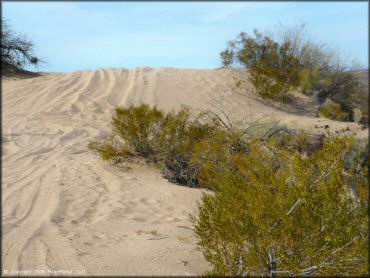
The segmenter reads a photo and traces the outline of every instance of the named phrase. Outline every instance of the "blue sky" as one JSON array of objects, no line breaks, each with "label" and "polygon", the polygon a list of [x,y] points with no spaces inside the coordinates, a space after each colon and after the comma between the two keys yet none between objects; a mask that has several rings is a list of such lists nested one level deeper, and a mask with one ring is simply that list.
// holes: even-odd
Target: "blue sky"
[{"label": "blue sky", "polygon": [[324,42],[346,55],[357,59],[368,69],[368,2],[105,2],[2,2],[3,16],[16,31],[27,35],[35,43],[35,52],[46,61],[38,70],[64,72],[105,67],[119,67],[132,68],[144,66],[155,67],[200,68],[213,68],[221,66],[219,54],[226,46],[227,41],[235,38],[241,31],[250,32],[255,28],[261,31],[276,30],[279,24],[290,25],[303,22],[307,23],[307,32],[313,39]]}]

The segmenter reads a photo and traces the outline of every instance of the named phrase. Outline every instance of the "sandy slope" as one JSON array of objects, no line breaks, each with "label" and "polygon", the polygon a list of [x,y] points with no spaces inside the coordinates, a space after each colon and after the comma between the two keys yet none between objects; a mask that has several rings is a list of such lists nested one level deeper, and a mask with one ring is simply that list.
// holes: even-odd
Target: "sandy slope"
[{"label": "sandy slope", "polygon": [[[341,123],[315,118],[314,107],[310,100],[301,96],[296,98],[293,106],[282,108],[262,101],[251,93],[252,87],[248,82],[245,72],[229,69],[207,70],[161,69],[139,68],[134,70],[118,69],[101,69],[94,71],[80,71],[68,74],[56,73],[46,73],[39,77],[26,79],[5,78],[3,82],[2,133],[2,213],[3,243],[2,258],[3,271],[30,271],[34,276],[36,269],[50,275],[50,270],[60,270],[59,274],[78,274],[101,275],[177,275],[200,274],[209,268],[196,244],[188,217],[189,213],[196,214],[196,203],[202,191],[171,184],[161,177],[159,171],[150,168],[138,160],[127,164],[123,171],[102,162],[87,150],[89,140],[100,138],[109,132],[109,123],[113,109],[117,105],[139,104],[143,102],[158,106],[166,110],[177,109],[183,104],[199,109],[214,109],[215,104],[237,117],[255,120],[263,116],[279,120],[294,127],[320,132],[341,131],[348,127],[359,136],[366,136],[368,131],[360,131],[356,124]],[[329,124],[329,129],[313,128]]]}]

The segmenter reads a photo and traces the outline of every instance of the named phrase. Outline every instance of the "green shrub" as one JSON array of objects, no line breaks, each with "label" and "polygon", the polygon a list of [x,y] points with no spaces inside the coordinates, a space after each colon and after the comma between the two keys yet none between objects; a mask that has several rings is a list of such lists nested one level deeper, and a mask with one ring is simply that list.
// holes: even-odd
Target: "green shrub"
[{"label": "green shrub", "polygon": [[201,140],[208,137],[208,141],[212,137],[212,133],[218,128],[215,124],[207,123],[200,123],[199,118],[191,119],[191,114],[189,109],[184,108],[177,113],[170,113],[166,115],[165,122],[160,138],[161,151],[158,155],[162,165],[162,171],[165,177],[171,181],[192,186],[198,186],[198,170],[190,163],[195,145]]},{"label": "green shrub", "polygon": [[[162,149],[158,156],[162,166],[162,171],[165,177],[171,181],[192,186],[196,186],[212,188],[209,175],[204,175],[205,167],[213,157],[220,161],[221,150],[242,150],[244,145],[240,134],[236,131],[232,131],[230,127],[216,114],[209,111],[205,111],[195,116],[190,114],[189,110],[184,108],[177,113],[171,113],[167,114],[160,141]],[[206,146],[210,148],[206,151]]]},{"label": "green shrub", "polygon": [[[224,172],[229,164],[228,158],[232,154],[249,152],[249,141],[255,138],[261,138],[267,134],[266,129],[273,133],[276,129],[289,130],[277,126],[252,122],[248,128],[229,122],[213,112],[205,111],[197,115],[192,115],[190,109],[184,108],[177,112],[164,113],[156,108],[144,104],[137,107],[131,106],[127,108],[117,108],[112,120],[113,132],[104,142],[91,142],[88,147],[99,154],[103,160],[111,160],[116,161],[120,158],[130,155],[140,155],[157,164],[162,170],[163,175],[170,181],[195,187],[217,188],[218,174]],[[301,141],[300,148],[306,145]]]},{"label": "green shrub", "polygon": [[136,107],[132,106],[125,108],[120,107],[116,108],[112,123],[113,130],[111,135],[103,142],[91,142],[88,147],[99,154],[103,160],[112,160],[129,155],[140,155],[161,166],[163,175],[171,181],[192,186],[199,186],[198,177],[199,169],[191,163],[193,151],[197,143],[203,140],[211,140],[213,136],[221,127],[219,121],[214,117],[207,113],[203,113],[197,116],[193,116],[188,108],[183,108],[177,112],[165,113],[157,108],[144,104]]},{"label": "green shrub", "polygon": [[323,117],[339,121],[349,121],[350,119],[348,113],[344,112],[340,104],[333,101],[329,99],[327,99],[319,108],[318,115],[319,117]]},{"label": "green shrub", "polygon": [[272,99],[283,102],[289,102],[290,100],[288,93],[292,88],[296,88],[299,84],[299,72],[300,68],[299,61],[292,53],[292,45],[288,42],[279,43],[273,40],[272,36],[260,33],[255,28],[254,33],[254,37],[249,36],[248,34],[243,32],[233,41],[229,42],[229,48],[221,53],[222,61],[224,65],[230,65],[234,60],[238,63],[251,70],[251,81],[255,87],[258,94],[264,98]]},{"label": "green shrub", "polygon": [[[217,189],[219,176],[224,174],[232,165],[229,160],[230,155],[240,152],[248,152],[248,145],[246,142],[242,142],[241,133],[219,130],[218,132],[213,134],[212,138],[205,138],[196,144],[195,144],[191,160],[191,165],[197,169],[198,179],[199,185],[202,187]],[[240,148],[242,145],[243,149]]]},{"label": "green shrub", "polygon": [[363,99],[367,97],[366,91],[367,85],[363,86],[365,90],[361,89],[361,84],[355,74],[355,70],[362,67],[354,60],[341,58],[338,52],[330,48],[326,44],[314,41],[306,37],[305,24],[301,24],[290,27],[283,26],[277,39],[274,38],[272,33],[262,34],[255,29],[253,37],[242,31],[236,39],[228,42],[227,49],[220,54],[222,62],[226,67],[235,63],[250,70],[251,75],[250,79],[260,96],[285,103],[291,102],[292,98],[289,92],[298,88],[307,95],[316,95],[319,104],[330,98],[341,104],[343,110],[348,114],[349,120],[352,120],[352,112],[356,107],[366,111]]},{"label": "green shrub", "polygon": [[230,275],[273,276],[278,274],[286,276],[291,275],[363,275],[368,274],[368,219],[367,215],[368,203],[368,179],[355,179],[358,189],[355,198],[351,194],[343,173],[343,156],[349,148],[350,140],[341,138],[331,140],[309,156],[303,156],[295,151],[279,147],[281,140],[278,136],[263,144],[258,140],[251,142],[249,154],[239,153],[228,158],[231,164],[237,167],[237,171],[228,170],[218,176],[218,190],[213,194],[204,194],[199,209],[199,218],[193,218],[195,229],[206,258],[212,264],[213,270],[208,274],[220,276]]},{"label": "green shrub", "polygon": [[121,138],[125,143],[128,149],[132,149],[133,152],[144,157],[152,157],[159,148],[158,139],[163,128],[164,120],[165,117],[164,112],[155,107],[151,107],[147,104],[143,104],[136,107],[132,105],[127,108],[119,107],[115,109],[115,114],[112,120],[113,131],[112,134]]}]

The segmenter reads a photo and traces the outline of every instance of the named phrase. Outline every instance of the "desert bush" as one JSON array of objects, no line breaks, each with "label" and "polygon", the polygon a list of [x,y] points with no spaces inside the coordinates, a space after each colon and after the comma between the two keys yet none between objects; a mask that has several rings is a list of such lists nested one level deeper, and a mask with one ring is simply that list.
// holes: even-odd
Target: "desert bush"
[{"label": "desert bush", "polygon": [[323,117],[339,121],[348,121],[350,120],[350,116],[347,112],[343,111],[342,106],[338,103],[336,103],[330,99],[326,99],[326,101],[319,107],[318,114],[319,117]]},{"label": "desert bush", "polygon": [[234,154],[241,152],[249,152],[248,143],[242,139],[242,134],[234,131],[219,130],[218,132],[213,134],[212,138],[205,138],[196,144],[193,151],[191,162],[192,166],[197,169],[198,179],[199,186],[217,190],[219,176],[224,175],[225,171],[232,170],[233,166],[229,158]]},{"label": "desert bush", "polygon": [[114,112],[111,123],[112,127],[112,131],[110,135],[106,137],[103,142],[94,141],[90,142],[88,146],[90,150],[97,152],[103,160],[113,160],[120,157],[124,157],[130,155],[138,155],[154,161],[161,148],[159,138],[163,129],[165,118],[165,113],[155,107],[151,107],[145,103],[139,106],[134,106],[132,105],[126,108],[122,107],[117,107]]},{"label": "desert bush", "polygon": [[[98,153],[103,160],[110,160],[114,161],[129,155],[139,155],[157,164],[162,170],[163,175],[170,181],[195,187],[199,186],[212,188],[212,181],[213,177],[210,173],[215,173],[222,168],[226,158],[230,153],[243,152],[249,151],[247,141],[263,132],[259,130],[262,124],[252,124],[244,129],[231,123],[226,113],[223,114],[224,118],[211,111],[203,111],[197,115],[193,114],[189,108],[183,107],[180,111],[165,113],[157,108],[144,104],[138,106],[120,107],[116,108],[112,122],[112,134],[102,142],[93,141],[89,144],[89,148]],[[210,162],[220,161],[210,168]],[[212,167],[218,164],[218,168]]]},{"label": "desert bush", "polygon": [[302,91],[307,93],[311,93],[315,90],[320,91],[323,95],[323,100],[336,94],[340,91],[347,91],[355,89],[358,85],[354,77],[353,70],[360,67],[359,63],[349,57],[342,57],[336,50],[321,42],[314,41],[308,37],[305,28],[306,24],[297,24],[292,26],[286,26],[282,25],[279,32],[280,40],[291,45],[291,53],[299,60],[299,64],[302,66],[300,74],[301,76],[300,80]]},{"label": "desert bush", "polygon": [[256,132],[250,128],[246,133],[240,130],[235,126],[215,113],[210,111],[203,111],[196,115],[192,115],[189,109],[185,108],[176,113],[173,112],[166,115],[161,135],[159,139],[161,150],[157,155],[157,160],[161,166],[163,175],[170,181],[194,187],[202,187],[213,188],[211,180],[214,177],[206,173],[207,166],[214,157],[218,161],[222,161],[221,152],[225,150],[225,155],[231,151],[245,151],[245,143],[246,139],[242,138],[245,133],[251,134]]},{"label": "desert bush", "polygon": [[112,119],[113,133],[112,131],[113,136],[117,136],[123,140],[128,149],[132,149],[136,154],[145,157],[154,157],[159,148],[160,148],[158,140],[163,128],[165,116],[164,112],[155,107],[151,107],[145,103],[139,106],[131,106],[127,108],[119,107],[115,109],[115,114]]},{"label": "desert bush", "polygon": [[230,65],[234,61],[251,70],[251,81],[255,87],[258,94],[264,98],[268,98],[284,102],[290,101],[287,95],[289,90],[298,86],[299,76],[299,62],[291,53],[291,46],[289,42],[280,43],[274,40],[272,35],[262,34],[256,29],[254,29],[254,38],[243,32],[233,41],[229,41],[229,48],[221,53],[222,61],[224,65]]},{"label": "desert bush", "polygon": [[300,88],[303,93],[316,96],[319,103],[323,103],[328,97],[341,105],[342,109],[348,114],[351,121],[354,121],[354,109],[360,109],[363,113],[368,110],[364,102],[368,95],[366,91],[367,86],[362,86],[360,75],[357,70],[361,69],[361,64],[355,60],[349,57],[344,57],[337,51],[324,43],[317,42],[307,37],[305,30],[305,24],[300,24],[290,27],[282,26],[280,33],[281,41],[288,42],[292,45],[294,56],[298,59],[301,66],[300,77]]},{"label": "desert bush", "polygon": [[209,140],[214,132],[218,129],[217,125],[210,122],[201,122],[199,117],[192,118],[192,116],[189,109],[184,108],[177,113],[172,112],[166,115],[165,122],[160,138],[161,151],[158,155],[160,161],[162,165],[162,171],[165,177],[171,181],[192,186],[198,186],[198,169],[191,164],[191,162],[194,146],[201,140],[205,138]]},{"label": "desert bush", "polygon": [[196,116],[192,115],[190,109],[183,107],[180,111],[167,113],[167,114],[155,107],[150,107],[146,103],[136,107],[132,105],[126,108],[120,107],[116,108],[112,121],[112,134],[107,137],[104,142],[98,142],[94,141],[89,144],[89,148],[98,153],[103,160],[113,160],[130,155],[138,155],[148,159],[161,167],[163,175],[171,181],[192,186],[198,186],[198,175],[199,171],[195,164],[191,162],[194,149],[197,143],[203,140],[211,140],[221,127],[220,121],[212,114],[204,112]]},{"label": "desert bush", "polygon": [[354,75],[352,71],[345,71],[342,69],[335,70],[337,71],[327,73],[325,78],[318,79],[317,82],[313,83],[313,89],[318,97],[319,103],[322,103],[325,98],[330,98],[339,103],[340,103],[347,113],[353,114],[353,109],[360,107],[362,107],[356,103],[352,102],[357,98],[361,98],[361,94],[362,90],[360,87],[360,83]]},{"label": "desert bush", "polygon": [[[260,140],[250,141],[250,152],[246,154],[238,153],[228,157],[238,171],[228,169],[218,176],[218,190],[213,194],[204,194],[199,205],[199,218],[193,218],[195,229],[206,258],[214,268],[209,274],[218,276],[233,275],[269,276],[282,275],[363,275],[368,273],[368,219],[367,215],[368,203],[368,179],[355,179],[358,189],[356,196],[352,196],[343,173],[343,156],[350,148],[351,140],[344,138],[335,138],[324,144],[309,156],[303,156],[293,149],[281,148],[281,137],[275,136],[261,144]],[[284,142],[289,145],[287,137]]]},{"label": "desert bush", "polygon": [[314,83],[319,77],[319,70],[316,68],[311,69],[307,68],[303,68],[299,73],[299,86],[301,91],[305,94],[312,94],[314,90]]},{"label": "desert bush", "polygon": [[243,32],[234,40],[228,42],[228,48],[220,54],[223,65],[237,64],[250,69],[251,75],[251,81],[255,87],[258,94],[264,98],[268,98],[283,102],[291,102],[288,91],[299,88],[304,94],[315,95],[321,105],[328,97],[339,103],[352,120],[353,109],[364,105],[356,99],[363,99],[361,85],[355,75],[355,70],[362,66],[353,59],[343,57],[336,51],[324,43],[317,42],[307,37],[304,24],[298,24],[291,27],[282,25],[276,40],[271,32],[263,34],[255,30],[254,38]]}]

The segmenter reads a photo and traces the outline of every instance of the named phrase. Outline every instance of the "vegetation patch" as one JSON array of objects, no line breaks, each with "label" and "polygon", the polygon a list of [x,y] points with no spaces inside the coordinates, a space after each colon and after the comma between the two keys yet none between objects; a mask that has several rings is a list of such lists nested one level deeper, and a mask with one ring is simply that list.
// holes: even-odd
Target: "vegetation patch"
[{"label": "vegetation patch", "polygon": [[230,66],[235,65],[250,69],[250,80],[261,97],[285,103],[291,102],[292,98],[290,92],[299,89],[302,93],[312,96],[320,105],[329,98],[336,102],[339,106],[328,108],[323,107],[320,112],[327,117],[347,121],[358,121],[359,116],[358,110],[354,116],[354,109],[360,109],[362,115],[367,112],[368,86],[363,82],[368,78],[361,78],[360,64],[352,59],[344,59],[333,49],[324,43],[314,41],[306,37],[305,24],[290,27],[282,26],[277,35],[270,32],[261,33],[256,28],[251,36],[243,31],[233,40],[229,41],[226,49],[220,53],[221,60],[224,66]]},{"label": "vegetation patch", "polygon": [[318,112],[318,116],[321,117],[328,118],[333,120],[342,121],[349,121],[350,119],[349,113],[343,111],[342,107],[339,103],[335,103],[335,102],[329,99],[327,99],[319,108]]},{"label": "vegetation patch", "polygon": [[112,121],[112,134],[108,136],[104,142],[98,142],[94,141],[89,144],[89,148],[99,154],[103,160],[114,160],[118,158],[133,155],[138,155],[146,158],[161,167],[163,175],[171,181],[192,186],[199,186],[199,166],[192,161],[192,155],[197,144],[203,140],[210,140],[222,129],[220,124],[211,113],[203,113],[199,115],[192,115],[189,108],[183,108],[177,112],[171,112],[166,114],[161,110],[144,104],[136,107],[132,106],[126,108],[120,107],[116,108]]},{"label": "vegetation patch", "polygon": [[341,138],[331,139],[309,156],[300,154],[294,147],[296,140],[287,135],[284,140],[285,147],[281,148],[281,138],[274,138],[263,144],[258,140],[251,142],[249,154],[234,154],[227,159],[229,167],[218,175],[216,194],[204,194],[199,209],[199,218],[193,217],[196,232],[206,258],[212,265],[214,269],[207,274],[219,276],[257,276],[340,275],[366,275],[368,271],[368,172],[366,167],[361,168],[361,176],[349,170],[345,175],[343,157],[350,148],[353,141],[349,138]]},{"label": "vegetation patch", "polygon": [[206,258],[214,268],[207,274],[220,276],[233,275],[273,276],[278,275],[364,275],[368,273],[368,162],[368,143],[348,137],[331,138],[315,137],[283,126],[252,123],[245,126],[229,122],[226,114],[222,117],[208,110],[195,116],[186,107],[177,112],[165,113],[155,107],[143,104],[137,107],[117,108],[112,121],[113,131],[104,143],[93,142],[88,146],[104,159],[113,160],[134,155],[144,156],[161,168],[165,177],[172,181],[194,187],[206,187],[213,190],[215,194],[203,194],[198,217],[191,216],[200,245]]}]

